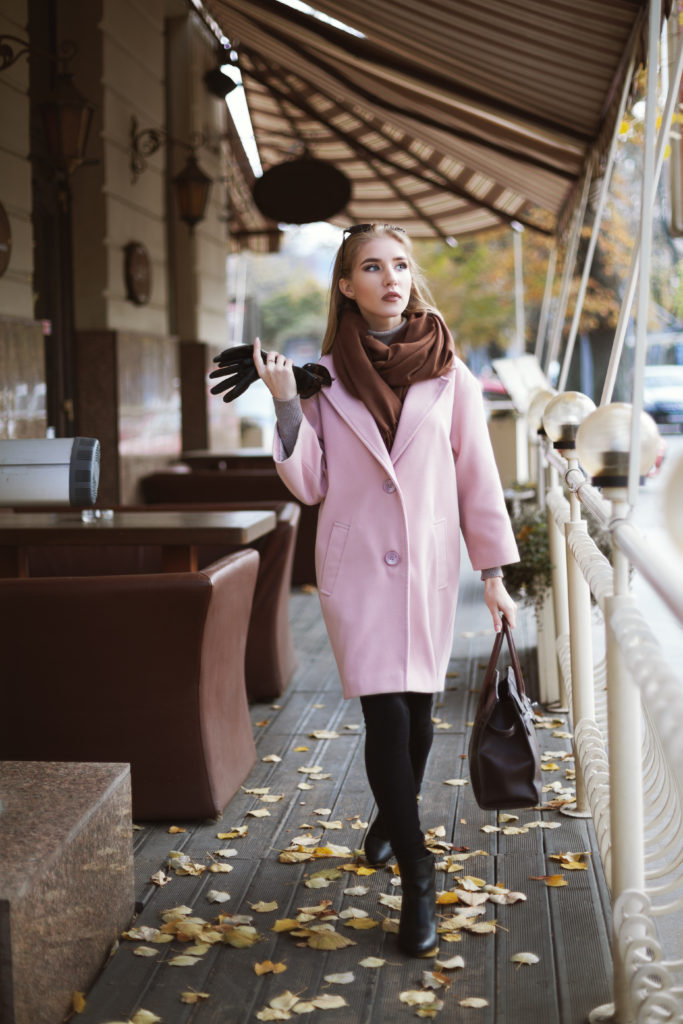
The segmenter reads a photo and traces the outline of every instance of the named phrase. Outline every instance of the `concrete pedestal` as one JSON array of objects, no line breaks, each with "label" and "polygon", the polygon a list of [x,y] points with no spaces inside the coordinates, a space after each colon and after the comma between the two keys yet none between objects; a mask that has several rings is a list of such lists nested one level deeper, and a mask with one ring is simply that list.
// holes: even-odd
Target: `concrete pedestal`
[{"label": "concrete pedestal", "polygon": [[70,1008],[73,991],[87,991],[116,938],[131,920],[134,908],[130,778],[129,765],[38,762],[0,762],[0,1020],[5,1024],[59,1024]]}]

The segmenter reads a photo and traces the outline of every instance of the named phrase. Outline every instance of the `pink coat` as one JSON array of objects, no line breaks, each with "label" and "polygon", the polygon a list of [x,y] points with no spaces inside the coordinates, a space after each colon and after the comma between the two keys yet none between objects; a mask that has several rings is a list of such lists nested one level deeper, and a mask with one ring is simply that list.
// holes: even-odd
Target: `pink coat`
[{"label": "pink coat", "polygon": [[[276,430],[274,456],[279,474],[293,494],[306,504],[320,504],[316,545],[316,570],[321,607],[346,698],[387,692],[443,690],[452,645],[459,576],[461,530],[474,569],[488,568],[519,560],[488,432],[479,384],[462,361],[456,360],[455,367],[442,377],[413,384],[407,392],[391,453],[387,451],[374,420],[362,402],[351,396],[338,381],[303,403],[304,416],[293,452],[286,458]],[[320,359],[336,377],[331,355]]]}]

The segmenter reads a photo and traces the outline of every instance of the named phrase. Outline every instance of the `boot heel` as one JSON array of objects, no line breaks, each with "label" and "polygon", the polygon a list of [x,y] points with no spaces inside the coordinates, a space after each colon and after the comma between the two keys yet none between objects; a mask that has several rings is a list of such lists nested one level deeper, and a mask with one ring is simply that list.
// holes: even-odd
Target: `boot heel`
[{"label": "boot heel", "polygon": [[430,957],[438,950],[438,941],[436,925],[436,895],[434,858],[430,853],[420,859],[399,864],[402,888],[402,904],[398,938],[400,948],[411,957]]}]

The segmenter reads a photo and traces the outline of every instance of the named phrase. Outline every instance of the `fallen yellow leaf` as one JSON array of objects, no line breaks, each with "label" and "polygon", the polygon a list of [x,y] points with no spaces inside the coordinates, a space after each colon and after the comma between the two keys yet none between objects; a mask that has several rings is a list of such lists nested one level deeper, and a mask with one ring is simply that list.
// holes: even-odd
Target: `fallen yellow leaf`
[{"label": "fallen yellow leaf", "polygon": [[404,1003],[411,1006],[417,1006],[432,1003],[434,999],[433,992],[422,990],[405,990],[399,994],[399,1000]]},{"label": "fallen yellow leaf", "polygon": [[351,971],[342,973],[325,975],[324,980],[330,984],[349,984],[355,982],[355,975]]},{"label": "fallen yellow leaf", "polygon": [[451,970],[465,967],[465,963],[463,957],[459,955],[456,955],[445,961],[436,960],[434,965],[436,970]]},{"label": "fallen yellow leaf", "polygon": [[469,997],[459,1001],[460,1006],[472,1008],[482,1008],[489,1005],[487,1000],[479,997]]},{"label": "fallen yellow leaf", "polygon": [[530,876],[530,880],[543,880],[547,886],[552,887],[568,886],[568,883],[561,874],[555,874],[557,875],[534,876]]},{"label": "fallen yellow leaf", "polygon": [[189,991],[185,991],[180,994],[180,1002],[187,1004],[195,1004],[202,1000],[210,998],[210,994],[208,993]]},{"label": "fallen yellow leaf", "polygon": [[516,954],[515,954],[510,958],[511,962],[521,965],[523,964],[530,965],[539,963],[540,959],[536,954],[528,952],[521,952]]},{"label": "fallen yellow leaf", "polygon": [[273,932],[283,932],[290,931],[298,927],[299,923],[296,919],[290,918],[276,920],[271,929]]},{"label": "fallen yellow leaf", "polygon": [[262,962],[254,964],[254,972],[259,976],[269,973],[278,974],[287,970],[286,964],[279,962],[274,964],[270,959]]},{"label": "fallen yellow leaf", "polygon": [[259,941],[260,936],[254,928],[246,925],[242,926],[229,927],[224,933],[222,940],[224,944],[229,945],[234,948],[249,948]]},{"label": "fallen yellow leaf", "polygon": [[278,909],[278,905],[277,901],[273,901],[267,902],[263,901],[259,901],[256,903],[250,905],[252,910],[260,913],[272,911]]},{"label": "fallen yellow leaf", "polygon": [[385,959],[369,956],[360,961],[358,965],[369,968],[378,968],[383,966],[387,962]]},{"label": "fallen yellow leaf", "polygon": [[72,1008],[75,1013],[82,1013],[86,1005],[86,1001],[84,993],[75,990],[72,994]]},{"label": "fallen yellow leaf", "polygon": [[168,834],[174,834],[185,833],[187,830],[183,827],[174,826],[170,826],[168,830]]},{"label": "fallen yellow leaf", "polygon": [[353,928],[357,930],[367,930],[376,927],[380,922],[368,917],[362,918],[353,917],[345,922],[346,927]]},{"label": "fallen yellow leaf", "polygon": [[133,950],[133,954],[137,956],[144,957],[148,957],[157,956],[160,951],[148,946],[138,946]]},{"label": "fallen yellow leaf", "polygon": [[588,850],[581,852],[569,852],[550,855],[550,860],[558,861],[562,867],[568,870],[588,870],[588,864],[582,859],[592,855]]},{"label": "fallen yellow leaf", "polygon": [[193,966],[200,962],[199,958],[187,955],[179,955],[167,961],[168,964],[172,966],[183,967]]},{"label": "fallen yellow leaf", "polygon": [[139,1009],[131,1019],[132,1024],[155,1024],[159,1022],[163,1019],[150,1011]]},{"label": "fallen yellow leaf", "polygon": [[343,948],[352,945],[356,945],[353,941],[335,931],[324,931],[320,932],[316,932],[309,936],[307,943],[310,948],[321,950],[330,950]]}]

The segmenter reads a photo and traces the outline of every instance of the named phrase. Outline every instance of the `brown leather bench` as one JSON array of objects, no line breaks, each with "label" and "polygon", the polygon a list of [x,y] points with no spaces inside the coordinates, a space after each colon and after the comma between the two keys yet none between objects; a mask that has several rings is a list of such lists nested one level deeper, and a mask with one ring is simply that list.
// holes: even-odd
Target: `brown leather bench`
[{"label": "brown leather bench", "polygon": [[131,764],[133,814],[137,820],[195,819],[218,816],[249,773],[256,758],[245,687],[244,666],[246,638],[259,561],[258,552],[245,548],[197,572],[12,579],[0,579],[0,618],[3,640],[2,714],[0,718],[0,748],[3,760],[40,761],[126,762]]},{"label": "brown leather bench", "polygon": [[[244,468],[230,464],[225,469],[195,470],[181,465],[151,474],[141,479],[139,487],[143,503],[150,504],[184,503],[221,505],[236,502],[245,507],[258,507],[258,503],[272,501],[296,501],[278,475],[272,460],[266,468],[250,466]],[[318,506],[309,506],[298,502],[301,512],[292,570],[292,584],[297,585],[315,585],[315,539],[317,527]]]}]

